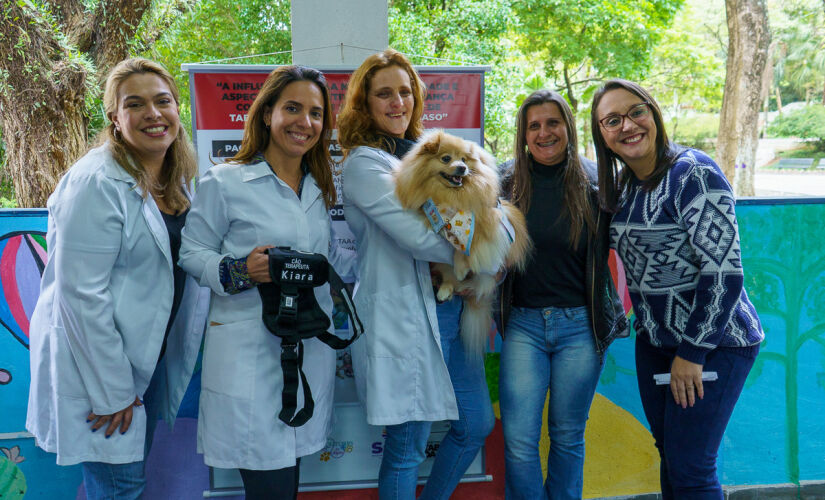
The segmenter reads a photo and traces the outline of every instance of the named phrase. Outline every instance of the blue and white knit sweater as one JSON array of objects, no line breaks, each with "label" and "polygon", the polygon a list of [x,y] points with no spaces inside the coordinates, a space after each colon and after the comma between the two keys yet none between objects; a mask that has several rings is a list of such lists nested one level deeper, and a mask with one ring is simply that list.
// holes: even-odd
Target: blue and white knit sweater
[{"label": "blue and white knit sweater", "polygon": [[611,223],[611,245],[618,253],[624,265],[628,286],[636,317],[634,325],[637,332],[655,346],[674,350],[680,358],[703,365],[707,354],[716,347],[747,347],[757,345],[765,338],[758,316],[745,291],[734,198],[730,185],[716,163],[702,151],[687,149],[682,152],[657,187],[649,192],[641,188],[641,183],[633,176],[623,196],[621,207]]}]

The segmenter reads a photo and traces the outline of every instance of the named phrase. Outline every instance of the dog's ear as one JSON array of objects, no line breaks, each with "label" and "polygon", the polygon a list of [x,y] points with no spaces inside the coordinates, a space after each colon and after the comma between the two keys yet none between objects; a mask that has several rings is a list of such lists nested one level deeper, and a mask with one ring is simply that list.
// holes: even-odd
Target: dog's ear
[{"label": "dog's ear", "polygon": [[443,133],[442,131],[437,131],[430,134],[424,138],[424,142],[421,149],[424,154],[430,155],[434,155],[438,153]]},{"label": "dog's ear", "polygon": [[491,154],[485,149],[476,143],[471,142],[475,156],[479,159],[479,161],[492,169],[497,172],[498,170],[496,161],[495,157]]}]

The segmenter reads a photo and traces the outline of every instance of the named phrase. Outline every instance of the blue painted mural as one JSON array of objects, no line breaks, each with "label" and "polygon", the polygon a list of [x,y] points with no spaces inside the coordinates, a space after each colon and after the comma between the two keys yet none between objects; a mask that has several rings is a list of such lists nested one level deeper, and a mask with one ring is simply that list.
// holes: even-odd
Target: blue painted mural
[{"label": "blue painted mural", "polygon": [[[725,485],[771,484],[825,479],[825,333],[825,236],[820,227],[825,218],[825,200],[741,200],[737,206],[747,291],[758,310],[766,333],[766,340],[730,424],[719,454],[720,478]],[[24,429],[29,380],[28,355],[28,322],[37,297],[40,273],[45,259],[46,210],[0,210],[0,494],[2,498],[55,499],[83,498],[79,467],[56,467],[54,456],[38,450]],[[589,424],[585,488],[586,497],[628,494],[655,490],[656,459],[651,442],[637,438],[647,430],[635,381],[632,339],[617,340],[610,349]],[[195,422],[200,378],[196,375],[187,395],[174,433],[161,428],[148,464],[151,498],[184,498],[181,488],[187,489],[186,498],[201,498],[209,475],[195,449]],[[625,469],[617,469],[614,476],[587,474],[587,470],[615,460],[620,452]],[[162,476],[164,481],[150,480]]]}]

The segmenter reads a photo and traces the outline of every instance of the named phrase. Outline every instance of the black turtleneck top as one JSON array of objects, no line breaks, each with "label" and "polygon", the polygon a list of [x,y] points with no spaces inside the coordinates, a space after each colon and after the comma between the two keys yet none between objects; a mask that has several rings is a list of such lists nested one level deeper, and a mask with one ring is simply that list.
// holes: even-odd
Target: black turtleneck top
[{"label": "black turtleneck top", "polygon": [[528,231],[534,243],[534,249],[524,273],[516,274],[513,289],[513,306],[533,308],[556,307],[576,307],[587,305],[585,277],[587,231],[583,228],[575,249],[571,248],[569,237],[570,222],[564,207],[563,194],[563,175],[567,164],[566,160],[559,164],[547,166],[533,161],[531,167],[532,193],[529,210],[526,216]]}]

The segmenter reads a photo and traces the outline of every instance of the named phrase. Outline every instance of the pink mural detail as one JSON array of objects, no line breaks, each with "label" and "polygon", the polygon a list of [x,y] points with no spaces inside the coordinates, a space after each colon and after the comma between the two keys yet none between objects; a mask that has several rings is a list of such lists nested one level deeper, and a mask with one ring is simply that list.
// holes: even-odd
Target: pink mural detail
[{"label": "pink mural detail", "polygon": [[632,305],[627,284],[625,271],[621,261],[616,254],[615,250],[611,249],[609,255],[608,263],[610,268],[611,275],[617,290],[620,296],[623,307],[626,315],[629,317],[632,311]]},{"label": "pink mural detail", "polygon": [[22,238],[18,236],[9,239],[5,250],[0,258],[0,279],[4,284],[4,296],[10,312],[20,328],[27,337],[29,336],[29,319],[26,314],[20,296],[17,285],[16,268],[17,252],[20,246]]},{"label": "pink mural detail", "polygon": [[37,255],[44,264],[48,261],[47,253],[45,248],[43,248],[39,242],[33,238],[31,234],[27,234],[26,237],[31,244],[32,248],[34,248]]}]

